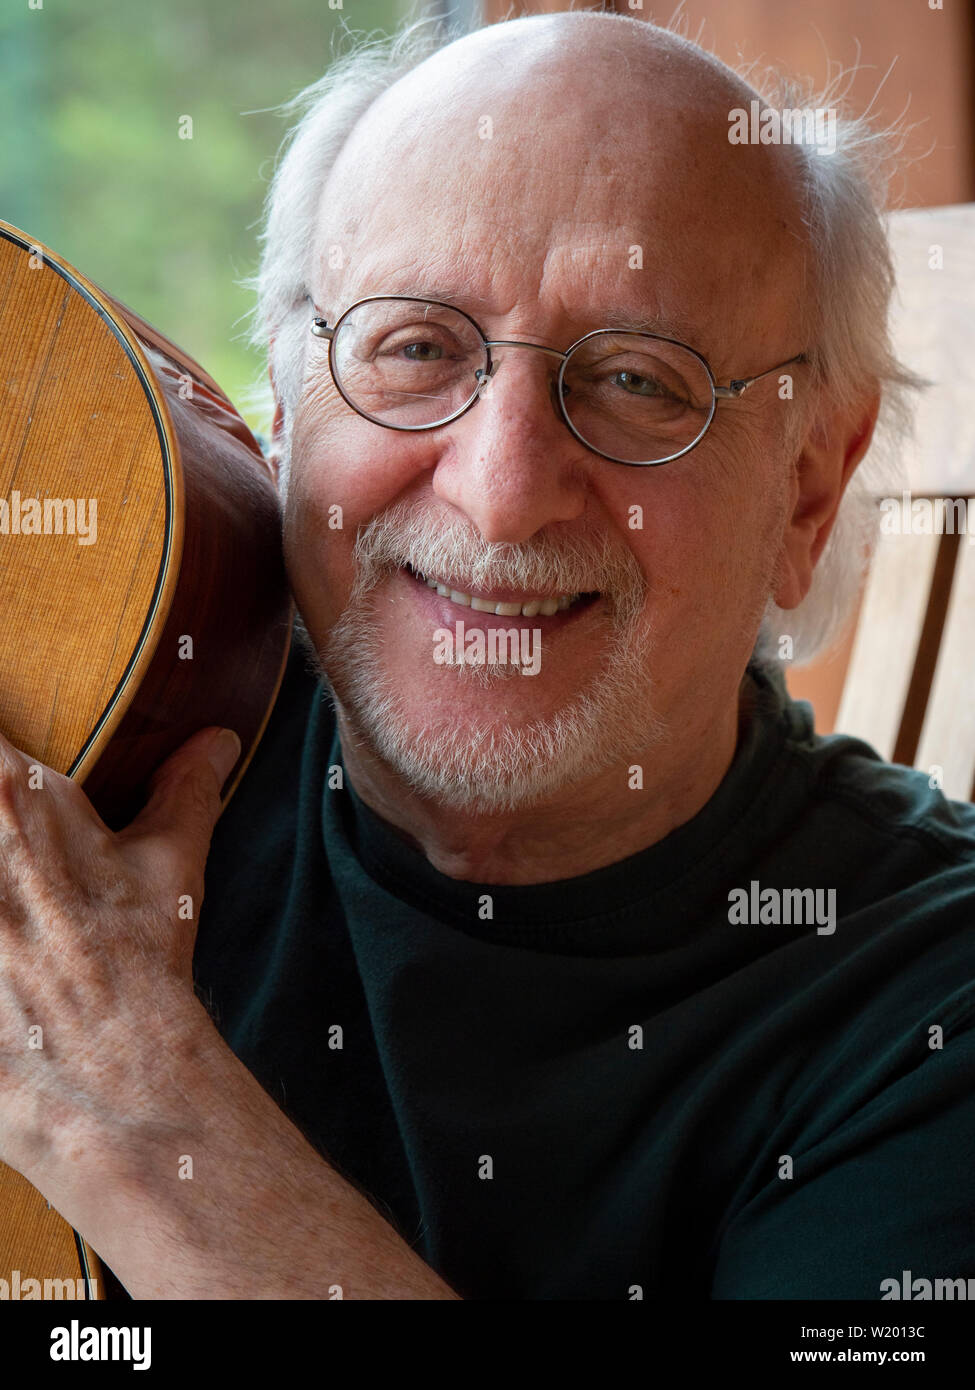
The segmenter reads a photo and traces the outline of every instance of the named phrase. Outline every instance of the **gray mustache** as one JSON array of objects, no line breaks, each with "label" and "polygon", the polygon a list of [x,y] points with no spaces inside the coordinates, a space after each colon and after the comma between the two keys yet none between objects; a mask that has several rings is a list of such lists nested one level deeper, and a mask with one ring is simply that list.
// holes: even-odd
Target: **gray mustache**
[{"label": "gray mustache", "polygon": [[597,592],[633,597],[644,593],[645,580],[632,554],[605,536],[580,535],[562,538],[543,538],[531,547],[507,542],[486,542],[477,535],[432,530],[428,517],[421,523],[412,510],[395,508],[368,523],[358,535],[353,556],[363,573],[370,572],[376,580],[384,573],[407,565],[429,577],[445,576],[478,588],[530,589],[556,593]]}]

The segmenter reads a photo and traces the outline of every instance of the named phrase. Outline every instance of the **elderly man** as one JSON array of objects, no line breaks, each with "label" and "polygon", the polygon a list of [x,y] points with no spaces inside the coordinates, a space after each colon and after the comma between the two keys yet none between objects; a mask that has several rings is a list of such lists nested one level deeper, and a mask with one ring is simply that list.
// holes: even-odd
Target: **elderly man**
[{"label": "elderly man", "polygon": [[[420,25],[394,43],[358,49],[304,97],[304,116],[272,188],[259,300],[277,401],[273,447],[285,501],[285,555],[304,630],[264,742],[210,843],[225,747],[204,733],[163,768],[147,811],[121,836],[105,836],[80,793],[58,780],[43,809],[10,787],[3,809],[15,853],[2,889],[23,938],[5,1021],[58,1008],[75,1031],[44,1068],[5,1056],[4,1153],[60,1207],[137,1296],[452,1298],[883,1298],[907,1269],[929,1280],[973,1274],[971,1153],[975,1135],[972,962],[975,814],[850,739],[815,735],[809,708],[787,699],[777,657],[808,651],[860,564],[853,478],[879,414],[906,382],[885,337],[890,272],[881,224],[866,187],[869,141],[842,123],[834,149],[729,138],[757,93],[690,42],[610,14],[571,13],[510,21],[439,47]],[[206,861],[206,900],[196,944],[186,923],[173,921],[177,893],[199,893]]]}]

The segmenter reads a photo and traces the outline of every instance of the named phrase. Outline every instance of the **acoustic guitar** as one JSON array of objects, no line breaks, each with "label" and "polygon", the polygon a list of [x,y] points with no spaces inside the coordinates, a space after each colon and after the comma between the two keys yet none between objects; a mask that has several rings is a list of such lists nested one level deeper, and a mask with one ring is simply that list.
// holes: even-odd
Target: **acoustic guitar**
[{"label": "acoustic guitar", "polygon": [[[242,752],[222,791],[226,805],[257,744],[280,686],[290,642],[293,610],[283,567],[278,497],[261,448],[219,386],[187,354],[47,248],[0,221],[0,611],[3,639],[0,679],[0,730],[14,745],[47,766],[78,780],[107,825],[118,830],[140,809],[153,769],[197,730],[210,724],[233,728],[241,736]],[[0,1297],[105,1297],[105,1281],[96,1256],[22,1176],[0,1165],[0,1282]],[[36,1034],[25,1045],[44,1045]]]}]

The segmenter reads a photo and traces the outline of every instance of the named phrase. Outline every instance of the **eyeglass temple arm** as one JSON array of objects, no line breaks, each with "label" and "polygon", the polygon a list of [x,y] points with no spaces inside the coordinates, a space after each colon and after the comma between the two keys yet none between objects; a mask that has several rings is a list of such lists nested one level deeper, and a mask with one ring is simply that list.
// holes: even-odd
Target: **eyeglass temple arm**
[{"label": "eyeglass temple arm", "polygon": [[728,386],[714,386],[714,396],[719,399],[739,399],[749,387],[758,381],[790,365],[808,361],[806,353],[800,353],[792,358],[748,379],[736,379],[731,381]]}]

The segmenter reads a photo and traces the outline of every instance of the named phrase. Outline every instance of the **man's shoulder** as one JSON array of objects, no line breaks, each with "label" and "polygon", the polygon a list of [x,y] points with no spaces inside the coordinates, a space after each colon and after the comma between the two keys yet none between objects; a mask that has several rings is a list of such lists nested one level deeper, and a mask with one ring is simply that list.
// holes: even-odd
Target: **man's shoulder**
[{"label": "man's shoulder", "polygon": [[937,863],[975,862],[975,805],[946,797],[942,789],[942,769],[923,770],[885,760],[865,741],[849,735],[838,733],[817,737],[805,756],[812,777],[814,798],[863,828],[865,834],[880,841],[903,845],[906,840],[915,842]]},{"label": "man's shoulder", "polygon": [[944,796],[940,769],[923,770],[886,761],[866,742],[847,734],[817,735],[811,745],[791,748],[788,755],[802,763],[809,780],[809,816],[813,825],[822,816],[834,829],[837,857],[843,853],[843,837],[847,838],[848,846],[929,866],[929,873],[938,873],[956,866],[975,871],[975,805]]},{"label": "man's shoulder", "polygon": [[[256,988],[281,931],[299,926],[315,905],[322,906],[328,896],[327,867],[321,841],[321,800],[324,764],[332,743],[335,719],[317,674],[298,637],[293,642],[277,699],[254,754],[217,824],[206,863],[205,888],[195,952],[196,979],[206,990],[217,989],[223,1013],[232,1017]],[[297,877],[304,889],[295,902],[292,889]]]},{"label": "man's shoulder", "polygon": [[[811,828],[824,817],[846,826],[864,840],[888,843],[916,842],[937,862],[970,861],[975,847],[975,804],[946,797],[942,790],[944,768],[921,769],[886,760],[864,739],[844,732],[821,733],[816,730],[813,709],[807,701],[791,699],[781,670],[766,663],[748,668],[756,684],[767,738],[775,725],[779,725],[778,755],[768,774],[766,790],[784,806],[787,800],[793,814]],[[794,795],[784,797],[787,785]]]},{"label": "man's shoulder", "polygon": [[276,864],[284,873],[303,824],[314,819],[308,803],[321,783],[321,763],[331,745],[335,719],[319,676],[299,635],[294,637],[279,692],[258,745],[216,827],[207,864],[208,893],[219,882],[222,890],[227,880],[252,876],[259,871],[273,872]]},{"label": "man's shoulder", "polygon": [[738,873],[754,855],[750,877],[790,886],[835,889],[838,915],[848,918],[877,907],[888,920],[920,923],[948,915],[959,929],[971,918],[975,889],[975,805],[945,797],[938,769],[922,770],[887,761],[864,740],[844,733],[817,734],[811,708],[805,701],[790,701],[784,691],[771,716],[784,722],[784,735],[776,742],[776,754],[745,817],[738,846]]}]

